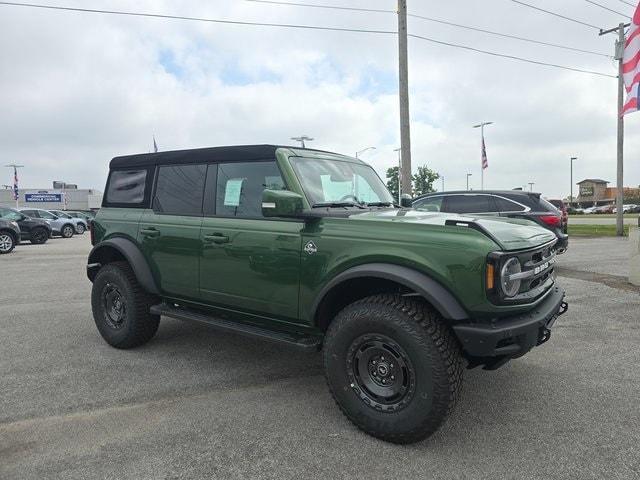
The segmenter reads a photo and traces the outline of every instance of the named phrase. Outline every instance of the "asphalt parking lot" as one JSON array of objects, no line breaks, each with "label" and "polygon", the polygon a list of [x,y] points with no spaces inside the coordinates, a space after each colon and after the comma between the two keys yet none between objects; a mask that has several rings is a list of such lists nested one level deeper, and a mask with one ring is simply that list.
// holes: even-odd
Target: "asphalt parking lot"
[{"label": "asphalt parking lot", "polygon": [[0,479],[150,479],[177,478],[266,479],[414,478],[463,479],[534,478],[625,479],[640,478],[640,327],[638,290],[620,284],[626,258],[619,253],[626,243],[617,239],[584,239],[572,241],[569,252],[559,260],[560,281],[567,290],[570,309],[556,324],[550,342],[495,372],[467,370],[462,401],[443,429],[427,441],[411,446],[390,445],[367,436],[351,425],[335,407],[322,377],[320,355],[308,355],[246,338],[217,333],[204,328],[164,318],[155,340],[137,350],[117,351],[103,342],[95,329],[90,310],[90,285],[83,271],[90,246],[88,234],[67,240],[54,239],[41,246],[22,244],[12,254],[0,257]]}]

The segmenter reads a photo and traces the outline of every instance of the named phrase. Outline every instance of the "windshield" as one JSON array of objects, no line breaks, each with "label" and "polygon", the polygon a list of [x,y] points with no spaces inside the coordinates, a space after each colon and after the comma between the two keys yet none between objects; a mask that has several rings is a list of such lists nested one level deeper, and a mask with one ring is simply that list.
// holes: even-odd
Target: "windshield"
[{"label": "windshield", "polygon": [[53,220],[57,219],[58,217],[55,215],[47,211],[41,210],[39,212],[39,216],[42,218]]},{"label": "windshield", "polygon": [[0,208],[0,218],[17,221],[22,219],[22,215],[18,212],[14,210]]},{"label": "windshield", "polygon": [[352,203],[363,204],[393,204],[393,198],[381,180],[372,168],[363,164],[345,161],[295,157],[290,159],[293,167],[312,206],[320,204]]}]

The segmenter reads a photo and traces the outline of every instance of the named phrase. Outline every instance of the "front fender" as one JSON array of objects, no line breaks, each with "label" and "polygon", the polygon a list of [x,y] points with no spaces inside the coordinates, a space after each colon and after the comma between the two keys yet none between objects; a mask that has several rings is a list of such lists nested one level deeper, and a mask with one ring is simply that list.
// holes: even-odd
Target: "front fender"
[{"label": "front fender", "polygon": [[160,293],[150,268],[143,254],[135,243],[128,239],[121,237],[115,237],[104,241],[94,246],[89,255],[87,266],[87,275],[90,281],[93,281],[97,272],[102,265],[109,262],[114,257],[113,252],[115,251],[127,261],[131,267],[140,285],[148,292],[154,294]]}]

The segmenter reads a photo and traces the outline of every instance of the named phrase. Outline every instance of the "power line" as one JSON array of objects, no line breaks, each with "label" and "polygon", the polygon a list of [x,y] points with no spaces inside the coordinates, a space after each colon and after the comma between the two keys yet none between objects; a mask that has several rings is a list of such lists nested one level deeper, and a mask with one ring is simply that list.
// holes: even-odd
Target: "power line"
[{"label": "power line", "polygon": [[[208,18],[157,14],[138,12],[128,12],[124,11],[91,9],[24,3],[0,1],[0,5],[47,9],[52,10],[102,14],[154,18],[190,21],[249,26],[259,26],[319,30],[379,34],[390,34],[397,35],[397,31],[357,29],[353,28],[331,27],[291,24],[270,23],[224,20]],[[488,51],[467,46],[438,40],[413,34],[407,36],[425,41],[493,56],[515,60],[533,64],[600,76],[615,78],[615,76],[604,73],[566,66],[548,63],[500,53]]]},{"label": "power line", "polygon": [[584,0],[588,3],[601,8],[605,10],[616,14],[621,15],[627,18],[630,18],[630,15],[617,11],[606,6],[596,2],[592,0]]},{"label": "power line", "polygon": [[464,29],[502,37],[552,47],[578,52],[596,55],[604,57],[611,58],[611,56],[600,52],[596,52],[548,42],[541,41],[533,39],[498,32],[456,23],[415,14],[408,14],[412,17],[437,23]]},{"label": "power line", "polygon": [[488,55],[534,64],[544,66],[551,67],[582,73],[606,77],[613,78],[617,78],[617,76],[608,74],[601,72],[587,70],[563,65],[548,63],[516,56],[498,53],[484,50],[469,46],[451,43],[413,34],[407,36],[438,44],[467,50]]},{"label": "power line", "polygon": [[391,34],[396,35],[397,31],[385,30],[376,30],[308,25],[255,22],[213,19],[208,18],[158,14],[112,10],[92,9],[36,4],[0,1],[0,5],[35,8],[64,11],[113,15],[141,17],[204,22],[210,23],[251,26],[259,26],[283,28],[335,31],[348,32],[378,34]]},{"label": "power line", "polygon": [[578,24],[599,30],[601,30],[601,28],[591,24],[554,12],[547,10],[541,8],[518,0],[509,0],[515,3],[538,11],[543,12],[556,17]]},{"label": "power line", "polygon": [[328,9],[343,10],[364,12],[385,13],[397,13],[396,10],[373,9],[369,8],[363,8],[329,5],[313,4],[293,2],[278,1],[272,0],[244,0],[249,2],[258,3],[287,6],[306,7],[324,9]]}]

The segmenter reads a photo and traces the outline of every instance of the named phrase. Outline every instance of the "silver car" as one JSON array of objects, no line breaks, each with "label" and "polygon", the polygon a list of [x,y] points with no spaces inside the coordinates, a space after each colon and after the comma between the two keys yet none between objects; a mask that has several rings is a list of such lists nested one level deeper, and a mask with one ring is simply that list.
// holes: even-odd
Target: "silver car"
[{"label": "silver car", "polygon": [[51,227],[53,236],[54,235],[62,236],[64,238],[71,238],[75,233],[75,225],[73,221],[69,219],[57,216],[49,211],[41,209],[20,209],[19,211],[25,215],[34,218],[39,218],[45,220]]},{"label": "silver car", "polygon": [[64,211],[54,210],[48,210],[52,213],[60,218],[65,218],[72,221],[74,223],[75,233],[78,234],[83,234],[87,229],[87,221],[83,218]]}]

